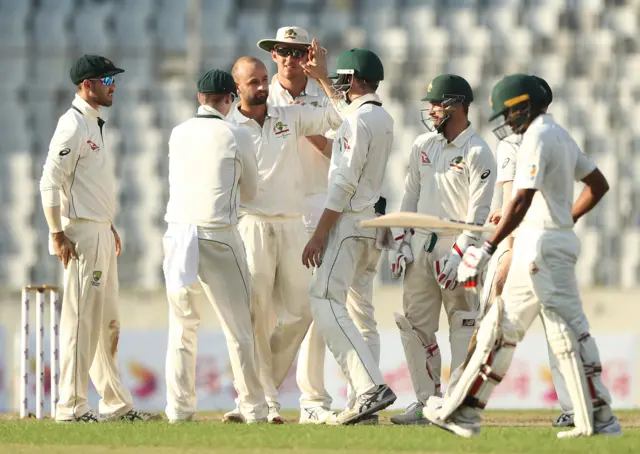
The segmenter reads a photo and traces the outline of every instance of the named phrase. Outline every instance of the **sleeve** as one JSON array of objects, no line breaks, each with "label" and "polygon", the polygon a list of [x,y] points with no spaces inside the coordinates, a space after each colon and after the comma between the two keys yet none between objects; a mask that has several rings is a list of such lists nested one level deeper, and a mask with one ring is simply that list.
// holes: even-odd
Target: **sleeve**
[{"label": "sleeve", "polygon": [[257,157],[255,146],[249,134],[242,130],[238,129],[236,135],[236,143],[238,148],[242,169],[239,181],[240,187],[240,200],[244,203],[252,201],[257,196],[259,178],[258,174]]},{"label": "sleeve", "polygon": [[513,181],[515,177],[517,152],[516,146],[512,143],[502,139],[498,144],[496,151],[497,159],[497,183],[501,184],[507,181]]},{"label": "sleeve", "polygon": [[580,181],[593,172],[597,167],[593,160],[588,157],[581,149],[578,152],[574,176],[575,181]]},{"label": "sleeve", "polygon": [[533,189],[537,190],[541,189],[544,176],[546,170],[545,157],[543,150],[543,143],[539,136],[528,136],[522,142],[519,153],[519,158],[516,164],[516,175],[514,181],[514,186],[515,190],[524,189]]},{"label": "sleeve", "polygon": [[[469,161],[469,195],[466,222],[482,225],[486,222],[489,214],[494,191],[496,183],[496,164],[492,151],[486,146],[479,146],[471,154]],[[468,231],[464,231],[455,243],[463,254],[469,245],[479,243],[481,233]]]},{"label": "sleeve", "polygon": [[367,155],[372,137],[370,132],[357,116],[353,116],[347,120],[348,122],[343,128],[343,134],[334,140],[340,141],[339,146],[341,150],[340,164],[336,171],[328,190],[326,208],[338,212],[342,212],[355,192],[366,161]]},{"label": "sleeve", "polygon": [[60,205],[60,191],[65,183],[69,181],[76,165],[82,154],[83,135],[84,134],[82,126],[73,118],[68,118],[63,116],[59,121],[50,143],[48,152],[39,186],[43,205],[45,207],[54,207]]},{"label": "sleeve", "polygon": [[300,136],[307,136],[326,133],[332,129],[337,129],[342,123],[342,118],[332,103],[327,101],[317,107],[309,104],[288,106],[296,108],[297,120],[299,127],[298,132]]},{"label": "sleeve", "polygon": [[420,192],[420,180],[418,156],[420,155],[420,145],[417,141],[413,144],[409,160],[409,165],[405,179],[404,192],[400,207],[400,211],[407,212],[417,212],[417,208]]}]

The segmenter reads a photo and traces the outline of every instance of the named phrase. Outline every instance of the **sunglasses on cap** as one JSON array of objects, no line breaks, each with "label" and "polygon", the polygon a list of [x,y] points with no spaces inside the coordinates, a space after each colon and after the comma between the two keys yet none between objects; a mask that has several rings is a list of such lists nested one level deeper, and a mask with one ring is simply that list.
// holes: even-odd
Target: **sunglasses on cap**
[{"label": "sunglasses on cap", "polygon": [[110,86],[114,84],[115,82],[115,77],[113,76],[107,76],[100,79],[90,79],[93,80],[99,80],[103,86]]},{"label": "sunglasses on cap", "polygon": [[308,55],[308,50],[304,49],[294,48],[278,48],[274,49],[279,56],[284,57],[288,57],[290,56],[296,58],[301,58],[306,57],[307,53]]}]

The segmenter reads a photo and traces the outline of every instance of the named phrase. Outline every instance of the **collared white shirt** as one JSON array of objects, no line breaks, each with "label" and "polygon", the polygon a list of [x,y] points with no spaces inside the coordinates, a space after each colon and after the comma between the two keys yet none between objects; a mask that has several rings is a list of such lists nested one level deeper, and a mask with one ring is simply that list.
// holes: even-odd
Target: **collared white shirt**
[{"label": "collared white shirt", "polygon": [[[432,132],[419,136],[414,143],[410,156],[408,173],[405,182],[405,190],[401,206],[401,211],[415,212],[440,217],[482,224],[486,222],[489,212],[496,181],[496,164],[493,154],[488,145],[475,131],[470,125],[450,143],[440,133]],[[466,235],[474,239],[479,239],[479,234],[465,231]]]},{"label": "collared white shirt", "polygon": [[255,120],[245,117],[239,110],[240,104],[234,109],[230,120],[250,133],[256,147],[259,175],[258,195],[251,203],[241,203],[240,210],[241,214],[293,217],[302,216],[304,212],[303,199],[305,193],[304,180],[298,148],[298,137],[321,134],[340,125],[342,119],[331,103],[322,108],[296,104],[284,106],[277,106],[267,103],[267,114],[262,128]]},{"label": "collared white shirt", "polygon": [[[305,196],[311,196],[317,194],[326,194],[328,182],[328,174],[331,160],[316,150],[312,144],[304,137],[300,137],[298,141],[299,155],[302,167],[304,188]],[[307,79],[307,83],[302,93],[298,96],[294,98],[280,83],[277,74],[273,76],[269,94],[268,103],[277,106],[281,106],[293,104],[308,105],[320,108],[324,107],[330,102],[323,90],[314,79]],[[324,135],[330,138],[334,137],[335,131],[331,130],[324,134]]]},{"label": "collared white shirt", "polygon": [[380,98],[375,94],[368,94],[358,98],[349,105],[349,113],[342,124],[336,131],[336,136],[333,143],[326,208],[339,212],[359,212],[374,206],[378,199],[392,146],[394,121],[381,104]]},{"label": "collared white shirt", "polygon": [[114,159],[106,148],[103,137],[105,133],[105,124],[101,114],[80,97],[76,95],[72,103],[72,107],[60,117],[55,131],[51,140],[40,183],[40,189],[43,207],[61,206],[61,215],[63,219],[80,219],[112,223],[116,214],[116,183]]},{"label": "collared white shirt", "polygon": [[239,203],[252,201],[257,192],[258,176],[255,146],[247,131],[225,120],[220,112],[209,106],[200,106],[196,116],[183,122],[172,130],[169,141],[169,199],[165,220],[169,223],[190,224],[207,228],[216,228],[237,225]]},{"label": "collared white shirt", "polygon": [[596,169],[595,163],[587,157],[567,131],[555,121],[550,114],[542,114],[535,119],[524,134],[518,154],[514,184],[514,192],[520,189],[536,189],[532,204],[519,227],[546,230],[573,228],[572,208],[574,201],[574,182],[580,181]]}]

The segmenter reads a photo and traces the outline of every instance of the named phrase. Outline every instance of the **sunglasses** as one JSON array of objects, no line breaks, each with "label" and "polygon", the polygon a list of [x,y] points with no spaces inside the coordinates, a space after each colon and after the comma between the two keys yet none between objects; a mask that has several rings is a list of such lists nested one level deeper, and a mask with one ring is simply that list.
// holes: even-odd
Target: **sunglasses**
[{"label": "sunglasses", "polygon": [[90,79],[93,80],[98,80],[105,86],[112,86],[115,82],[115,77],[113,76],[106,76],[106,77],[99,79]]},{"label": "sunglasses", "polygon": [[308,52],[309,51],[305,49],[291,48],[276,48],[275,50],[278,55],[282,57],[288,57],[290,56],[296,58],[302,58],[307,56]]}]

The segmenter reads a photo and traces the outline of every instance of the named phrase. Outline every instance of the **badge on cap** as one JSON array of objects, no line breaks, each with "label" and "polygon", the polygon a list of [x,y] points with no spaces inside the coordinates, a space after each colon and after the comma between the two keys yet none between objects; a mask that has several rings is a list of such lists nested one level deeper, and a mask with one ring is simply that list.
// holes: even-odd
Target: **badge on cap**
[{"label": "badge on cap", "polygon": [[294,29],[289,29],[285,31],[284,38],[287,39],[295,39],[297,36],[297,34]]}]

